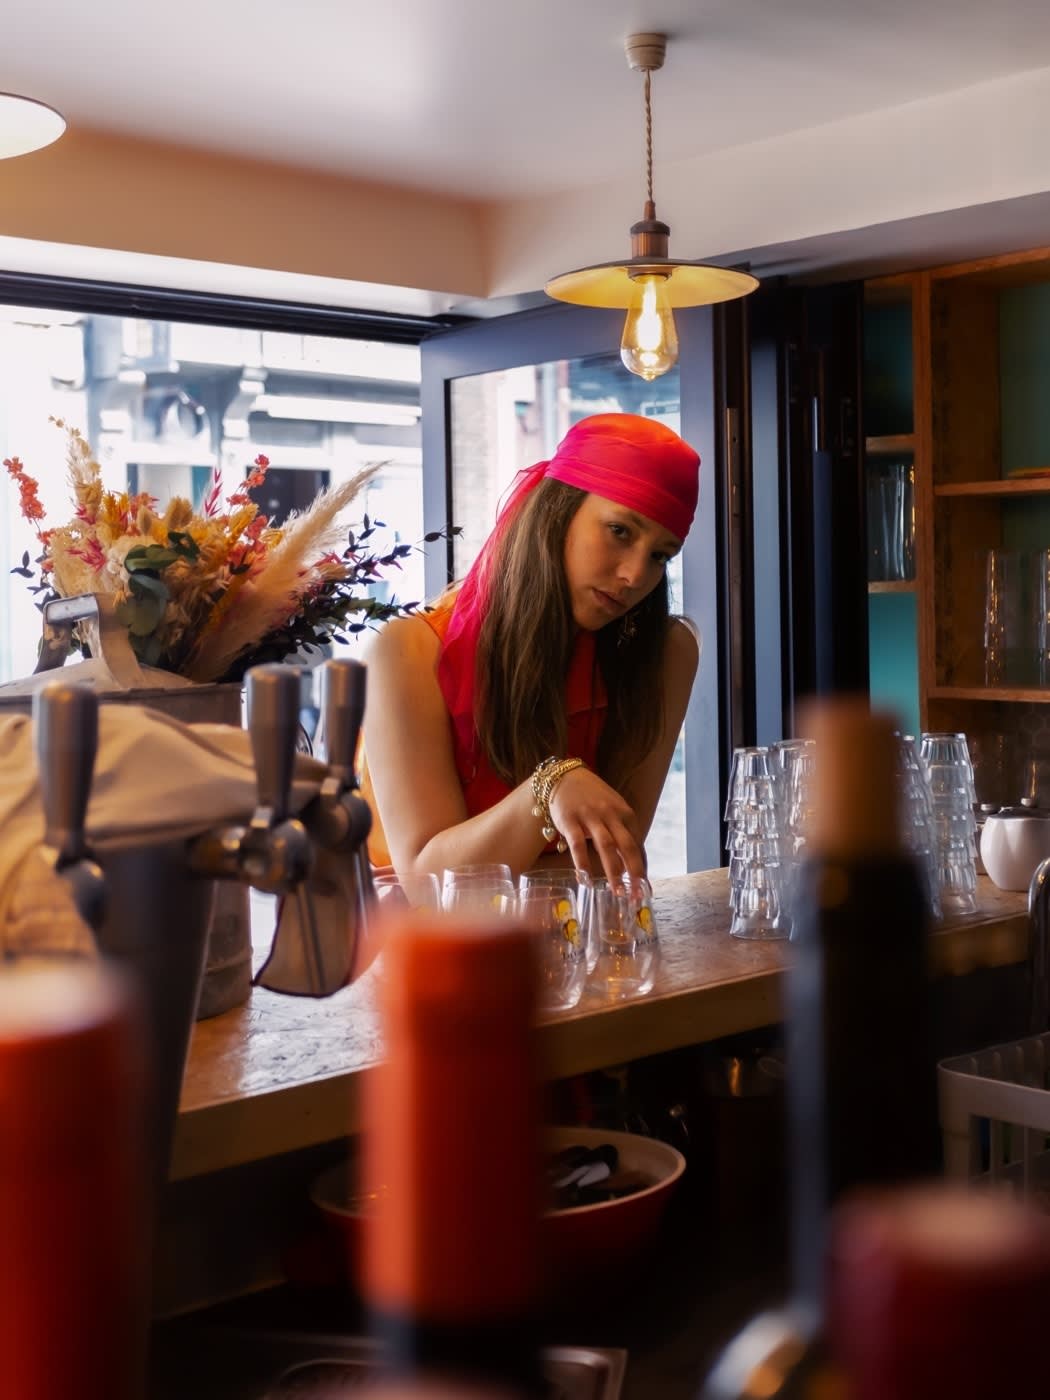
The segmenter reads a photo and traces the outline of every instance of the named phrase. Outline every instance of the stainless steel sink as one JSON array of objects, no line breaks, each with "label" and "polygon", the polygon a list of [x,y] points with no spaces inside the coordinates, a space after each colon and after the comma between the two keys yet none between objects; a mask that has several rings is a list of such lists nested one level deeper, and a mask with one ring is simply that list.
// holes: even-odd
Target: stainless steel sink
[{"label": "stainless steel sink", "polygon": [[[184,1332],[176,1343],[156,1348],[152,1366],[151,1400],[178,1400],[190,1394],[197,1400],[312,1400],[336,1400],[359,1391],[381,1374],[380,1353],[375,1343],[363,1337],[217,1328],[200,1329]],[[543,1351],[543,1371],[548,1383],[547,1400],[619,1400],[626,1367],[626,1351],[613,1349],[558,1347]]]}]

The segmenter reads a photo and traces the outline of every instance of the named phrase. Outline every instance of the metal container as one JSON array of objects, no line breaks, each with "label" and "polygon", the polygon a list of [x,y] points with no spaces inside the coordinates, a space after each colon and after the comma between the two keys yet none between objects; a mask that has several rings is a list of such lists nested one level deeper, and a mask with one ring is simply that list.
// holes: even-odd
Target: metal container
[{"label": "metal container", "polygon": [[[29,678],[0,687],[0,713],[31,714],[34,693],[55,680],[89,685],[103,704],[135,704],[156,710],[185,723],[214,723],[242,727],[242,684],[195,684],[152,668],[140,668],[123,634],[100,626],[96,644],[102,655],[92,660],[60,665],[64,652],[51,635],[51,650],[44,652],[50,664]],[[173,909],[182,911],[183,923],[188,923],[191,910],[206,906],[208,922],[204,932],[206,951],[205,967],[196,1008],[196,1020],[212,1017],[247,1001],[251,987],[251,941],[249,892],[244,885],[228,882],[209,882],[209,898],[205,906],[174,889],[169,893]],[[142,677],[148,684],[122,689],[119,678]],[[196,939],[199,931],[187,929],[185,936]],[[61,600],[72,605],[80,600]],[[45,620],[45,639],[50,634]]]}]

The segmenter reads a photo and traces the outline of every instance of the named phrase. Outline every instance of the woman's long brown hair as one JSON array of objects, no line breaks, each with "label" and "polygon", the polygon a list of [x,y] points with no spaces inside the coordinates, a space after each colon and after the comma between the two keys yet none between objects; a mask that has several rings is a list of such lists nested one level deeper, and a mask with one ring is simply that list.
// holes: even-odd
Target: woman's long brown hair
[{"label": "woman's long brown hair", "polygon": [[[492,562],[489,602],[479,634],[475,663],[476,686],[475,724],[493,771],[512,787],[523,781],[546,755],[567,753],[566,681],[575,634],[564,564],[565,541],[570,524],[586,493],[575,487],[546,478],[532,492],[498,544]],[[662,663],[670,622],[667,577],[629,614],[635,634],[622,642],[622,620],[611,622],[596,633],[596,662],[608,694],[608,711],[597,754],[597,772],[620,790],[659,737],[663,711]]]}]

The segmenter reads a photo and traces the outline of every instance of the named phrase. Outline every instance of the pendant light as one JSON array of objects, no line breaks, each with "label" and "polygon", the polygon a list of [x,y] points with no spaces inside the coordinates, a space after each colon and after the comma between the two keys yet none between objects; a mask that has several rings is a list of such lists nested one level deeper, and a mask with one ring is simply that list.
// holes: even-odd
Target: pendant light
[{"label": "pendant light", "polygon": [[23,155],[51,144],[64,133],[66,125],[64,118],[54,109],[40,101],[10,93],[0,93],[0,159]]},{"label": "pendant light", "polygon": [[666,50],[666,34],[642,33],[629,36],[624,46],[630,68],[644,73],[647,191],[643,219],[631,227],[631,259],[590,266],[554,277],[544,287],[551,298],[585,306],[627,309],[627,314],[621,345],[621,358],[627,369],[648,381],[669,370],[678,359],[678,342],[672,309],[726,301],[751,293],[760,284],[748,273],[693,261],[680,261],[668,257],[669,226],[656,218],[653,191],[651,73],[663,66]]}]

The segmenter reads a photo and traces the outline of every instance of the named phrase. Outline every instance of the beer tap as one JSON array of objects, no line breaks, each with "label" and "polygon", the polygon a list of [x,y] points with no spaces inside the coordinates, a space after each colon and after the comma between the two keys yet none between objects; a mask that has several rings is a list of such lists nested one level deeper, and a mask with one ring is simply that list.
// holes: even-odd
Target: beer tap
[{"label": "beer tap", "polygon": [[289,815],[299,704],[300,682],[298,669],[278,664],[268,664],[253,668],[247,675],[248,724],[257,776],[257,806],[248,826],[223,827],[204,834],[192,844],[189,861],[192,870],[210,877],[239,879],[266,893],[282,893],[298,888],[311,870],[313,846],[302,822]]},{"label": "beer tap", "polygon": [[[328,773],[317,796],[303,812],[303,823],[314,846],[315,860],[308,879],[298,888],[296,905],[282,913],[302,954],[302,965],[314,995],[327,995],[352,979],[373,887],[365,843],[371,826],[371,811],[357,791],[354,761],[365,703],[365,666],[353,660],[329,660],[321,669],[323,726]],[[278,965],[268,963],[261,977],[263,985],[281,985]]]},{"label": "beer tap", "polygon": [[90,688],[53,682],[36,693],[33,700],[33,728],[45,822],[44,849],[56,873],[68,883],[78,914],[95,931],[101,925],[104,909],[105,880],[101,869],[91,855],[84,830],[98,743],[98,696]]},{"label": "beer tap", "polygon": [[330,772],[321,789],[316,834],[327,847],[344,851],[350,856],[358,884],[358,908],[362,914],[372,890],[371,871],[367,856],[366,844],[372,823],[371,811],[359,793],[355,759],[365,707],[367,672],[363,663],[348,659],[332,659],[321,667],[322,701],[325,742],[325,760]]}]

